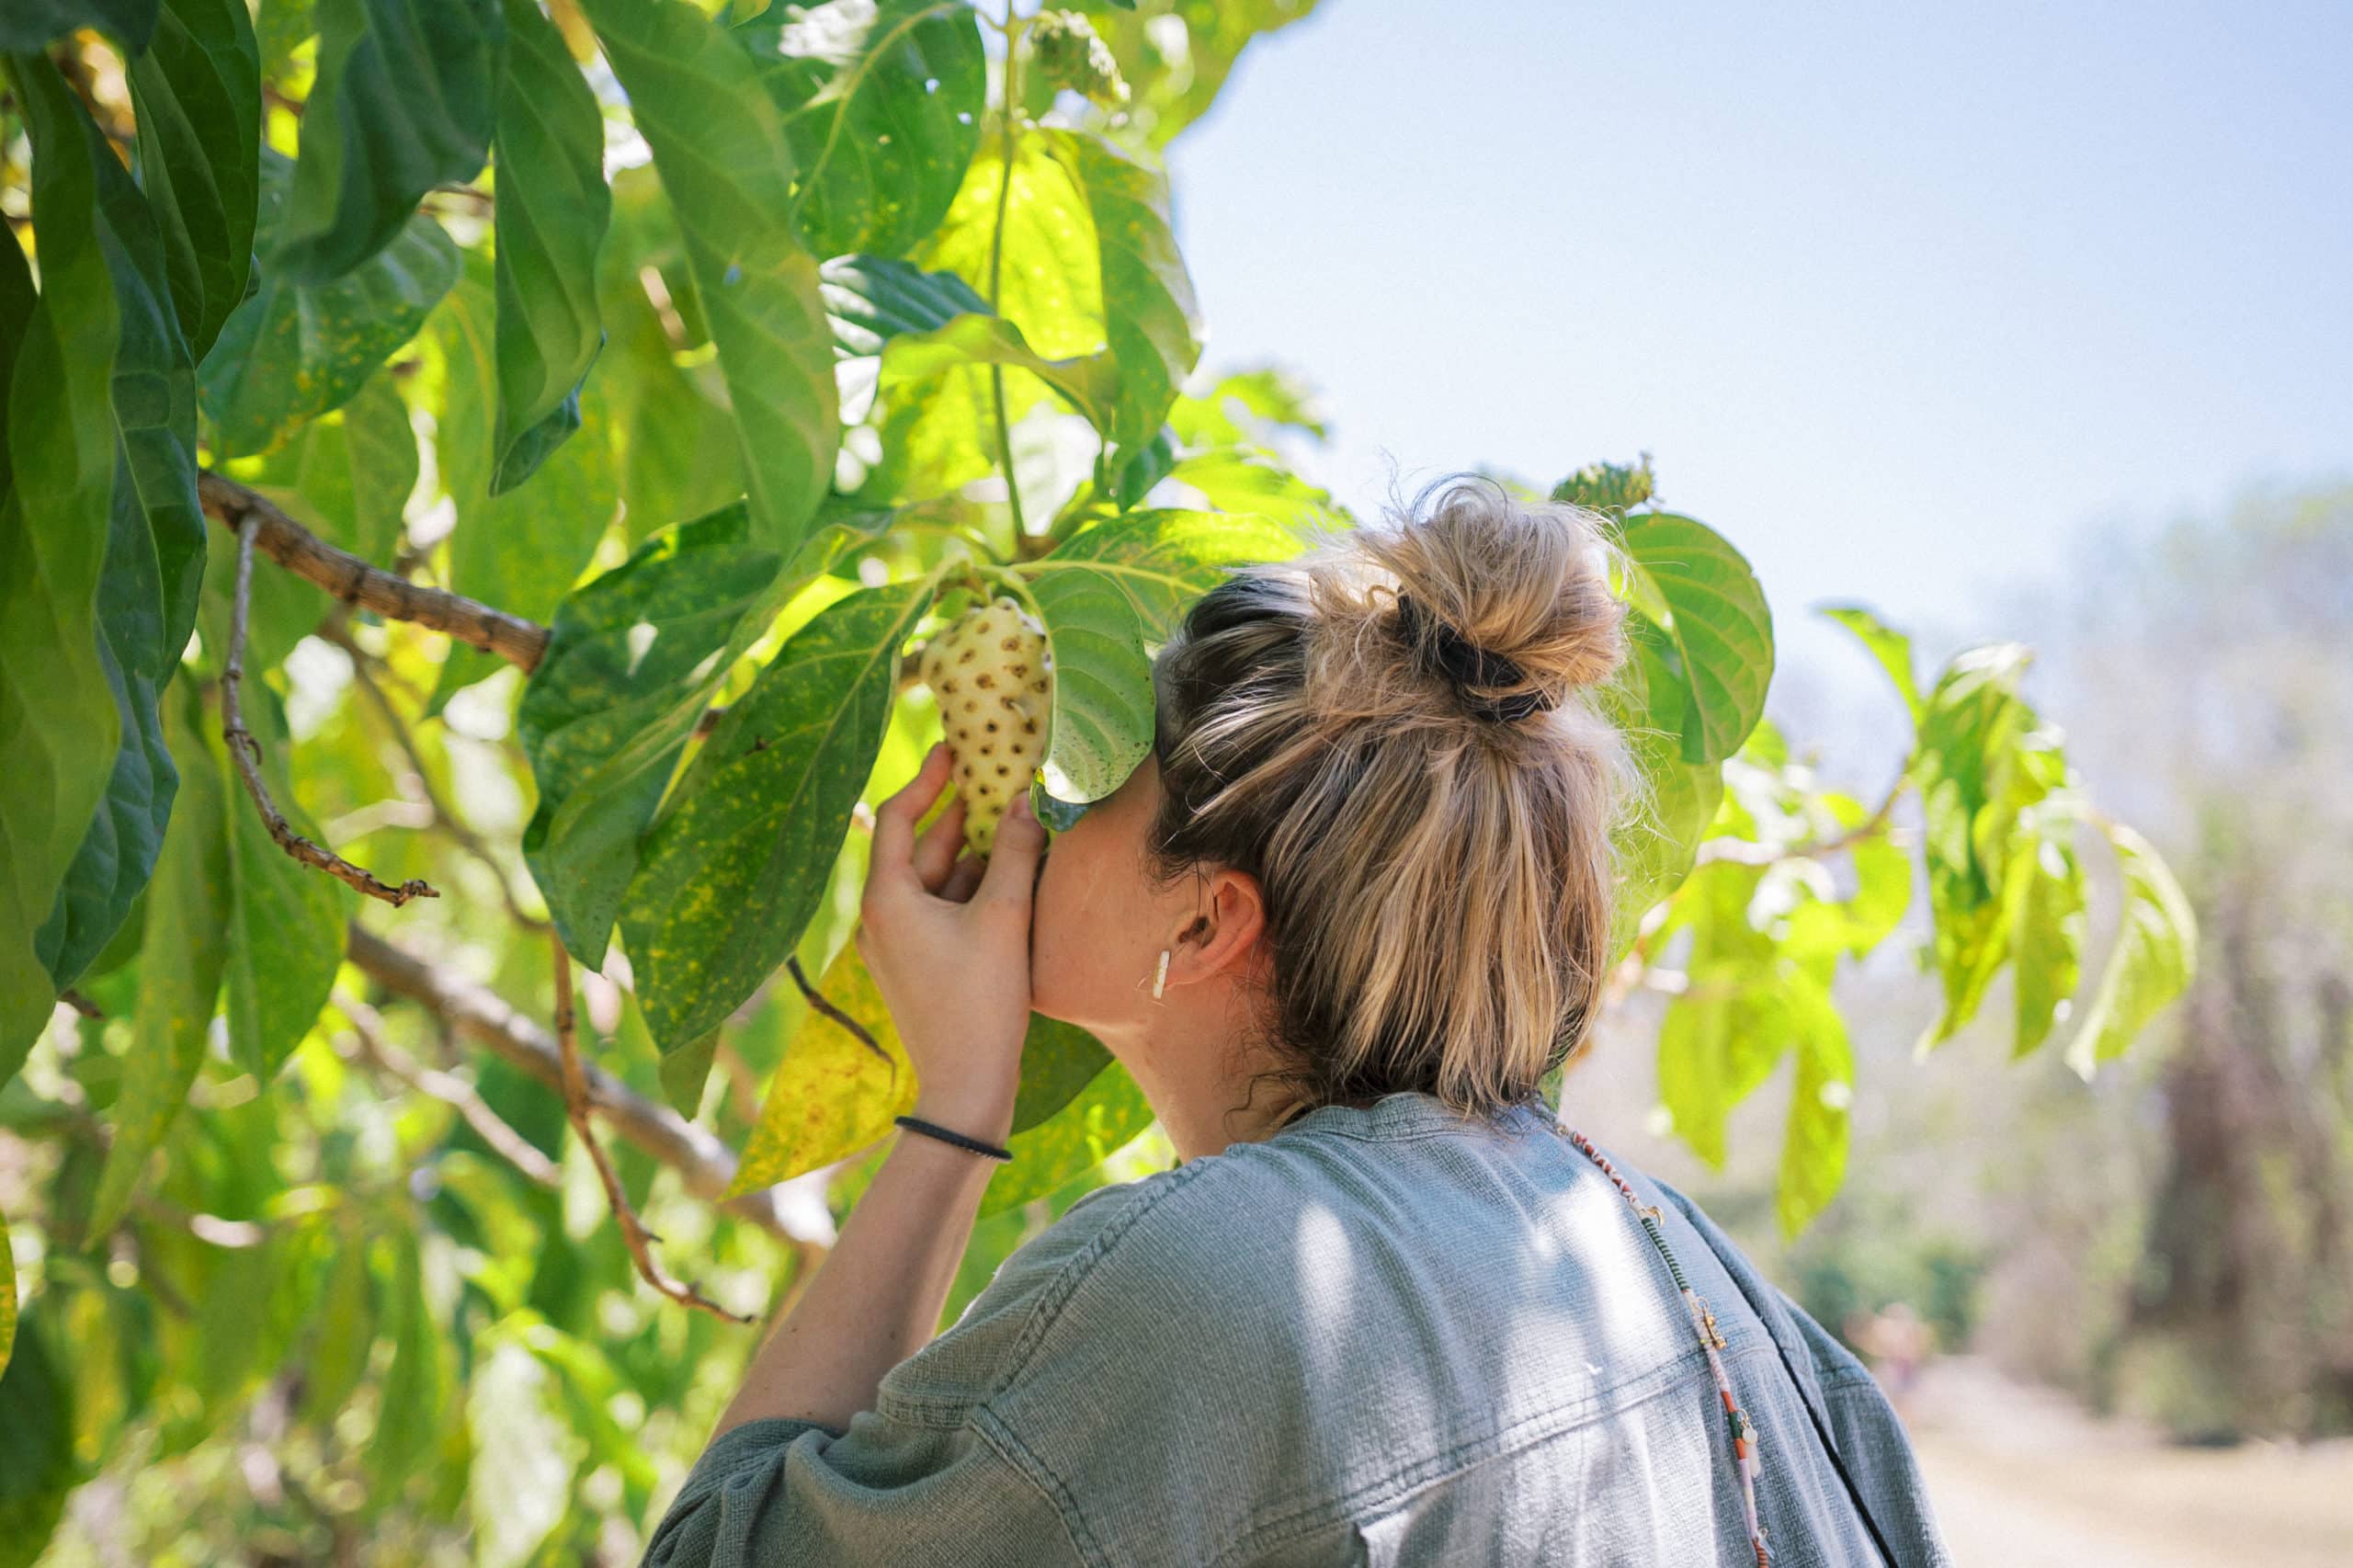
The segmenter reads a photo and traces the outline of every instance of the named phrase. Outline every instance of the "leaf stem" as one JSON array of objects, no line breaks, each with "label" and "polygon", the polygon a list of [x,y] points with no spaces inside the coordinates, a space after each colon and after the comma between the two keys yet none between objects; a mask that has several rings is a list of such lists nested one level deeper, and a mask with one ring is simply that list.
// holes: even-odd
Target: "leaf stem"
[{"label": "leaf stem", "polygon": [[[1001,275],[1005,231],[1014,173],[1018,44],[1026,27],[1016,27],[1012,0],[1007,0],[1005,28],[1006,50],[1002,76],[1003,89],[1000,187],[991,243],[988,280],[988,299],[992,311],[1001,314]],[[1015,471],[1007,419],[1003,365],[990,365],[995,430],[1017,554],[1028,534]]]},{"label": "leaf stem", "polygon": [[554,983],[553,1026],[561,1054],[563,1096],[568,1117],[595,1167],[641,1278],[655,1290],[672,1300],[738,1324],[753,1322],[751,1317],[733,1312],[705,1297],[695,1285],[673,1278],[652,1256],[651,1244],[659,1239],[647,1230],[629,1201],[618,1176],[597,1138],[589,1116],[589,1095],[578,1055],[570,955],[560,939],[551,938]]},{"label": "leaf stem", "polygon": [[223,740],[247,790],[273,840],[291,858],[337,878],[361,892],[398,907],[416,897],[438,898],[438,892],[422,879],[413,879],[395,888],[294,831],[272,800],[257,768],[261,750],[244,722],[241,705],[244,656],[249,624],[254,543],[259,519],[248,511],[237,525],[238,551],[229,642],[221,683]]}]

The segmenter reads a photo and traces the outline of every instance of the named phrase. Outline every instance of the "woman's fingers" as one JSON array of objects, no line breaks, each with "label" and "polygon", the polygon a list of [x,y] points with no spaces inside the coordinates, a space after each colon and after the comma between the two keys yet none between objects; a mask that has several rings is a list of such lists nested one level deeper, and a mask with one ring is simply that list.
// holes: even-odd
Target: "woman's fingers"
[{"label": "woman's fingers", "polygon": [[912,857],[915,873],[926,890],[938,895],[962,841],[967,805],[960,792],[918,837]]},{"label": "woman's fingers", "polygon": [[938,897],[959,903],[967,902],[980,884],[987,864],[985,860],[968,852],[949,871],[945,883],[938,891]]},{"label": "woman's fingers", "polygon": [[916,884],[916,874],[912,863],[914,826],[947,782],[950,767],[944,742],[935,744],[910,782],[888,797],[877,809],[868,880],[870,892],[877,887],[901,889]]}]

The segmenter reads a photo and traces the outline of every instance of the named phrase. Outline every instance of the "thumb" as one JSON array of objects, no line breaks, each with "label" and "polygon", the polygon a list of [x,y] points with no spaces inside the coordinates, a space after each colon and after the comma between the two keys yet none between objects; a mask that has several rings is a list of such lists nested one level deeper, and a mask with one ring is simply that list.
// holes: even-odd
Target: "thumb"
[{"label": "thumb", "polygon": [[1032,812],[1027,788],[1017,792],[1000,819],[977,894],[982,901],[1016,903],[1026,907],[1029,903],[1039,860],[1047,840],[1047,831]]}]

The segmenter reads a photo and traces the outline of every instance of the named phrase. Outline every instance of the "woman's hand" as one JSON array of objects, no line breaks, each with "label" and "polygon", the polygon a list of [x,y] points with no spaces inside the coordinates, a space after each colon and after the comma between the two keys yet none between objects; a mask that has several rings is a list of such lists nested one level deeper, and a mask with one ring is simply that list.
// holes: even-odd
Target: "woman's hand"
[{"label": "woman's hand", "polygon": [[915,1067],[919,1085],[915,1114],[971,1136],[1000,1142],[1009,1134],[1031,1005],[1029,944],[1033,885],[1048,834],[1029,810],[1028,790],[1019,791],[999,823],[990,857],[959,856],[967,808],[961,793],[918,839],[914,827],[949,780],[950,765],[944,743],[931,748],[915,778],[879,806],[855,941]]}]

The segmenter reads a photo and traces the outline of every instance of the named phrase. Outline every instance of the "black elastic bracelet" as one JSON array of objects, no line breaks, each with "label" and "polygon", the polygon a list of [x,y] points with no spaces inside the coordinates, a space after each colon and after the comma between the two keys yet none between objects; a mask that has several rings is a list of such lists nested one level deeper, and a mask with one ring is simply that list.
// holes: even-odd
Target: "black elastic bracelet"
[{"label": "black elastic bracelet", "polygon": [[1011,1151],[973,1139],[926,1120],[908,1115],[900,1115],[893,1118],[896,1125],[912,1129],[961,1147],[1003,1161],[1010,1161],[1014,1157]]}]

